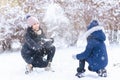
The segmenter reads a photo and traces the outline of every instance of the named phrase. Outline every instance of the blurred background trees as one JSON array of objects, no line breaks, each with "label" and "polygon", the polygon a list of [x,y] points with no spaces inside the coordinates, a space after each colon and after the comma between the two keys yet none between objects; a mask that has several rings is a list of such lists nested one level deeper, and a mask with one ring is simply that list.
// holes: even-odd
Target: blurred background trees
[{"label": "blurred background trees", "polygon": [[24,42],[24,38],[23,37],[27,26],[25,18],[28,14],[36,16],[39,20],[41,24],[40,24],[46,33],[47,36],[55,38],[55,45],[58,47],[64,47],[75,46],[78,40],[80,35],[83,35],[86,30],[86,28],[91,20],[94,19],[95,19],[99,20],[100,24],[104,26],[106,33],[108,39],[110,44],[116,43],[114,44],[120,44],[120,0],[74,0],[1,0],[0,3],[0,50],[3,51],[7,50],[11,50],[14,48],[16,49],[21,48],[22,43]]}]

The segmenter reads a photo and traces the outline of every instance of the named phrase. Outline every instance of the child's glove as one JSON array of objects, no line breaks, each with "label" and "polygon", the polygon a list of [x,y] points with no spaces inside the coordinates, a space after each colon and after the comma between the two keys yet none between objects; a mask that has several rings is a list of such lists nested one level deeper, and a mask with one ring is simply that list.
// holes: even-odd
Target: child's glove
[{"label": "child's glove", "polygon": [[75,54],[73,54],[72,57],[73,59],[77,59]]}]

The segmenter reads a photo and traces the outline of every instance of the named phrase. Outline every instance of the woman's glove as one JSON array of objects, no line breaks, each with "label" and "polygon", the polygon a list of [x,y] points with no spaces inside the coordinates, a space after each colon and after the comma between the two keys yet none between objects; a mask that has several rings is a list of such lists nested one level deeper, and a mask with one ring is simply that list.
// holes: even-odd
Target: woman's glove
[{"label": "woman's glove", "polygon": [[50,38],[52,42],[53,44],[54,42],[54,38]]},{"label": "woman's glove", "polygon": [[41,45],[44,49],[46,47],[47,48],[51,46],[54,41],[54,39],[53,38],[45,39],[47,38],[42,38],[40,42],[39,41],[39,45]]},{"label": "woman's glove", "polygon": [[50,47],[52,45],[52,41],[46,41],[43,46],[46,47]]}]

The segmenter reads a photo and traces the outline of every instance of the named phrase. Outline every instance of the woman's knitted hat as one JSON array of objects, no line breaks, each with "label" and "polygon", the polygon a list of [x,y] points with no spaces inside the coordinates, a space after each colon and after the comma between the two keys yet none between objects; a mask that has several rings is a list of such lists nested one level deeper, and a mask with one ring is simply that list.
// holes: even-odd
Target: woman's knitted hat
[{"label": "woman's knitted hat", "polygon": [[38,19],[36,17],[30,16],[28,16],[26,17],[28,26],[30,26],[30,27],[34,25],[35,23],[39,23]]}]

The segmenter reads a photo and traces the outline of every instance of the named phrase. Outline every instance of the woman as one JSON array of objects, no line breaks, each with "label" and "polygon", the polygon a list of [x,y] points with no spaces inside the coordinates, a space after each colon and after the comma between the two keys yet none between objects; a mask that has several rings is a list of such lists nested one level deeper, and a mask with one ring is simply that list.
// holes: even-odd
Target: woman
[{"label": "woman", "polygon": [[[42,28],[41,30],[40,25],[38,19],[32,16],[27,16],[27,22],[28,26],[27,31],[25,35],[25,42],[23,46],[22,47],[21,54],[23,58],[27,64],[26,71],[27,69],[26,73],[28,73],[32,71],[33,69],[33,67],[45,68],[45,70],[50,70],[51,68],[51,63],[55,53],[55,46],[52,45],[53,41],[54,42],[53,38],[47,39],[44,34]],[[45,61],[44,56],[47,55],[47,59]]]}]

